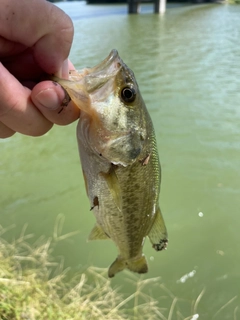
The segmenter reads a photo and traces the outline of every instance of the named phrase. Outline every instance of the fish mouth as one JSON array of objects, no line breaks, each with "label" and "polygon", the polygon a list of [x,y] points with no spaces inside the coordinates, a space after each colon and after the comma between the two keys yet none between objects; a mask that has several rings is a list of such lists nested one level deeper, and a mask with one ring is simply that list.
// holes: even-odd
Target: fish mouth
[{"label": "fish mouth", "polygon": [[89,68],[87,72],[88,73],[84,78],[85,85],[88,92],[89,93],[91,93],[105,85],[110,79],[114,78],[119,71],[122,67],[123,66],[123,62],[119,56],[117,49],[113,49],[110,53],[107,58],[106,58],[100,63],[94,67],[93,68]]},{"label": "fish mouth", "polygon": [[107,57],[101,62],[97,65],[91,68],[90,67],[90,72],[94,72],[97,73],[103,71],[103,69],[108,68],[112,63],[112,62],[116,60],[116,59],[121,60],[119,56],[118,51],[115,49],[113,49]]}]

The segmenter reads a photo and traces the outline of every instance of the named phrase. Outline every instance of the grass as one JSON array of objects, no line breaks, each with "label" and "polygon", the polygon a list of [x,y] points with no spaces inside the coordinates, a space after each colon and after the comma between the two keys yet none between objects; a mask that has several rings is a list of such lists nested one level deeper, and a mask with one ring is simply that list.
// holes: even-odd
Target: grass
[{"label": "grass", "polygon": [[[194,301],[185,301],[174,296],[163,284],[160,278],[145,279],[135,274],[125,273],[126,277],[136,288],[135,292],[127,297],[121,294],[118,289],[112,287],[111,282],[107,277],[107,270],[91,267],[83,273],[76,274],[69,283],[65,280],[68,270],[64,270],[63,261],[57,261],[52,258],[52,251],[56,243],[70,237],[73,233],[64,235],[60,234],[63,218],[59,217],[54,230],[52,238],[46,239],[40,238],[36,243],[29,245],[29,239],[33,236],[25,233],[25,227],[18,239],[11,243],[4,240],[3,235],[7,230],[0,227],[0,320],[71,320],[104,320],[116,320],[120,319],[145,320],[194,320],[198,319],[198,308],[204,293],[204,289]],[[149,292],[152,287],[156,287],[164,293],[159,300],[153,298]],[[183,309],[189,308],[189,315],[184,315],[181,309],[182,303],[186,304]],[[233,301],[229,301],[222,309],[227,307]],[[237,319],[237,309],[235,309],[235,319]],[[217,317],[223,310],[219,309]],[[160,302],[166,304],[160,307]]]}]

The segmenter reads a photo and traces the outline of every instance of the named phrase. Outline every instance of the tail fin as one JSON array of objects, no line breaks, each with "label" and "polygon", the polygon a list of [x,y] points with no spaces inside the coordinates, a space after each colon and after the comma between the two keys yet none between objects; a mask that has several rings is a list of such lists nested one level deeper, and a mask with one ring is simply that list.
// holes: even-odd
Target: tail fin
[{"label": "tail fin", "polygon": [[128,261],[127,262],[127,267],[130,271],[135,272],[142,274],[143,273],[147,273],[148,271],[148,267],[146,259],[144,255],[140,256],[142,257],[135,259],[137,258],[132,259]]},{"label": "tail fin", "polygon": [[108,277],[111,278],[115,276],[115,274],[121,271],[126,268],[127,268],[126,260],[122,259],[121,257],[117,257],[117,258],[112,264],[109,268],[108,271]]},{"label": "tail fin", "polygon": [[148,269],[148,267],[146,259],[144,255],[140,256],[142,257],[136,259],[136,258],[128,260],[125,260],[119,256],[112,264],[109,268],[108,272],[108,276],[111,278],[115,276],[115,274],[125,269],[126,268],[133,272],[140,273],[147,273]]}]

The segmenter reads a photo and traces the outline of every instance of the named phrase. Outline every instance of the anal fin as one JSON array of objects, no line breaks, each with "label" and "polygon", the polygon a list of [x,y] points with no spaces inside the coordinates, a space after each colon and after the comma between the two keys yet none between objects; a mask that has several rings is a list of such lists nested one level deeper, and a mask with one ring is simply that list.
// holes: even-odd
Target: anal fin
[{"label": "anal fin", "polygon": [[166,228],[161,212],[159,206],[156,213],[156,217],[152,227],[148,235],[153,247],[156,251],[160,251],[164,249],[166,249],[168,242],[168,237]]},{"label": "anal fin", "polygon": [[100,240],[111,239],[108,236],[99,225],[96,224],[91,231],[89,235],[88,240]]}]

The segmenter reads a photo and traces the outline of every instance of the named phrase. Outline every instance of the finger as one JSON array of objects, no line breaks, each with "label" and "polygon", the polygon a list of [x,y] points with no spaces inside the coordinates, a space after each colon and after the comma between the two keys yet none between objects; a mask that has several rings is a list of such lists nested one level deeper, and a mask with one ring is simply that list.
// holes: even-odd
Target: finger
[{"label": "finger", "polygon": [[10,137],[16,132],[12,130],[2,123],[0,121],[0,137],[1,139]]},{"label": "finger", "polygon": [[79,118],[80,112],[79,108],[72,102],[68,103],[69,99],[65,92],[60,85],[55,82],[49,81],[45,81],[38,84],[33,88],[31,96],[32,101],[41,112],[49,121],[59,125],[66,125],[71,123]]},{"label": "finger", "polygon": [[56,73],[61,67],[63,62],[68,56],[71,47],[73,36],[73,25],[71,19],[60,9],[54,5],[44,0],[31,0],[31,5],[29,0],[10,0],[1,0],[0,21],[5,22],[0,24],[0,33],[4,38],[33,48],[33,54],[37,62],[44,71],[48,73]]},{"label": "finger", "polygon": [[69,78],[68,60],[67,58],[63,63],[59,70],[55,73],[56,76],[60,78],[67,79]]},{"label": "finger", "polygon": [[8,56],[4,58],[0,59],[5,68],[12,74],[21,82],[25,80],[34,80],[39,83],[41,77],[44,73],[40,66],[36,64],[36,62],[33,57],[32,50],[29,48],[18,54],[13,56]]},{"label": "finger", "polygon": [[[13,56],[8,56],[1,59],[1,61],[5,68],[17,78],[21,82],[26,81],[35,81],[35,84],[40,81],[41,81],[44,75],[46,76],[46,74],[36,63],[33,57],[31,49],[26,49],[25,51]],[[59,71],[55,75],[61,78],[68,79],[69,74],[69,70],[73,70],[75,69],[73,65],[70,60],[66,59],[63,63]],[[0,49],[1,47],[1,40],[0,42]]]},{"label": "finger", "polygon": [[75,70],[75,68],[71,61],[69,59],[65,59],[61,67],[58,72],[55,73],[56,76],[63,79],[69,79],[69,71],[71,70]]},{"label": "finger", "polygon": [[[75,68],[71,61],[68,58],[64,64],[65,65],[64,69],[65,69],[63,73],[64,73],[65,77],[63,78],[68,79],[69,79],[69,70],[75,70]],[[29,80],[29,78],[26,78],[27,80],[25,80],[21,81],[22,84],[32,90],[34,87],[39,81],[39,80],[37,81]],[[46,75],[44,72],[41,76],[41,77],[40,81],[43,81],[43,77],[45,79],[49,78],[49,75]],[[24,77],[20,79],[26,79]],[[25,66],[24,66],[25,68],[27,67]],[[9,70],[8,67],[7,69]]]},{"label": "finger", "polygon": [[26,49],[26,46],[23,45],[7,39],[0,36],[0,58],[7,57],[5,56],[10,56],[21,53],[23,51]]},{"label": "finger", "polygon": [[71,70],[75,70],[75,68],[72,62],[68,59],[68,69]]},{"label": "finger", "polygon": [[38,136],[43,134],[47,132],[51,128],[53,124],[42,115],[40,111],[36,108],[31,100],[31,90],[24,87],[5,69],[0,62],[0,102],[1,100],[0,109],[0,121],[6,126],[12,130],[24,134],[34,136]]}]

